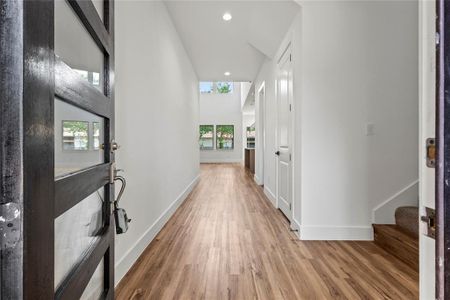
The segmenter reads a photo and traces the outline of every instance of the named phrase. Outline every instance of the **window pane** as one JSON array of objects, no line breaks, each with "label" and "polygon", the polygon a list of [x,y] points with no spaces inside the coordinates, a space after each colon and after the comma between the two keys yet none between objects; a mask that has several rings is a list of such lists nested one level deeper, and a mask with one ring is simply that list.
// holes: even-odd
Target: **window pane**
[{"label": "window pane", "polygon": [[225,94],[232,93],[233,91],[233,83],[231,82],[217,82],[216,85],[217,93],[221,94]]},{"label": "window pane", "polygon": [[96,269],[94,273],[84,291],[80,299],[81,300],[97,300],[101,298],[104,288],[104,259],[102,259]]},{"label": "window pane", "polygon": [[104,13],[103,14],[104,8],[104,0],[92,0],[92,2],[101,20],[103,21],[103,17]]},{"label": "window pane", "polygon": [[213,82],[200,82],[199,85],[200,89],[200,93],[212,93],[213,91]]},{"label": "window pane", "polygon": [[214,144],[213,140],[214,136],[214,126],[212,125],[200,125],[199,128],[200,133],[199,135],[199,139],[200,149],[203,150],[210,150],[214,149]]},{"label": "window pane", "polygon": [[234,148],[234,125],[217,125],[216,128],[216,145],[217,149],[224,150],[230,150]]},{"label": "window pane", "polygon": [[55,236],[55,290],[58,286],[71,270],[80,260],[85,252],[98,237],[99,233],[103,227],[104,223],[102,215],[102,205],[104,197],[104,189],[103,187],[96,192],[92,194],[54,220]]},{"label": "window pane", "polygon": [[83,121],[62,121],[63,127],[63,150],[88,150],[89,137],[88,128],[90,123]]},{"label": "window pane", "polygon": [[104,140],[104,119],[98,116],[83,110],[58,99],[55,99],[55,175],[56,177],[83,169],[92,166],[100,164],[104,162],[104,151],[100,148]]},{"label": "window pane", "polygon": [[[55,1],[55,27],[55,35],[54,40],[55,54],[59,56],[62,60],[79,74],[81,78],[89,82],[96,88],[103,92],[103,72],[104,54],[94,41],[91,36],[67,2],[68,1]],[[97,4],[103,1],[97,1],[96,8],[101,9]]]},{"label": "window pane", "polygon": [[100,123],[98,122],[93,122],[93,149],[95,150],[99,150],[100,148]]},{"label": "window pane", "polygon": [[248,148],[255,148],[255,132],[256,134],[255,127],[247,127],[246,133],[247,147]]}]

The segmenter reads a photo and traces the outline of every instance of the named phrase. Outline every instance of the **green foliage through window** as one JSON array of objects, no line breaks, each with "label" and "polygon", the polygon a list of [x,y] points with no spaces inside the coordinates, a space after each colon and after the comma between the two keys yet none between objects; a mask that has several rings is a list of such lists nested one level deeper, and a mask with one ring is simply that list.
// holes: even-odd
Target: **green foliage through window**
[{"label": "green foliage through window", "polygon": [[233,82],[199,82],[199,90],[201,94],[228,94],[233,92]]},{"label": "green foliage through window", "polygon": [[88,150],[89,138],[89,123],[84,121],[63,121],[63,150]]},{"label": "green foliage through window", "polygon": [[200,125],[199,128],[199,133],[200,133],[199,137],[199,141],[200,149],[203,150],[213,150],[214,148],[214,125]]},{"label": "green foliage through window", "polygon": [[216,84],[217,88],[217,92],[220,94],[224,94],[231,93],[232,91],[232,83],[228,82],[219,82]]},{"label": "green foliage through window", "polygon": [[224,150],[230,150],[234,149],[234,125],[217,125],[216,128],[216,145],[217,149]]}]

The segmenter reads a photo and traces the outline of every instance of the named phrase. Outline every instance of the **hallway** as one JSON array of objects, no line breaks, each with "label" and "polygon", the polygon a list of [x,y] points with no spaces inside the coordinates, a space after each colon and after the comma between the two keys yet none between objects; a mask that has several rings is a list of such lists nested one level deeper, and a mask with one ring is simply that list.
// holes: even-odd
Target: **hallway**
[{"label": "hallway", "polygon": [[209,164],[201,166],[201,179],[198,185],[144,252],[116,289],[116,299],[361,299],[418,299],[418,273],[386,253],[371,242],[300,241],[289,229],[288,223],[279,211],[275,209],[242,166],[237,164]]}]

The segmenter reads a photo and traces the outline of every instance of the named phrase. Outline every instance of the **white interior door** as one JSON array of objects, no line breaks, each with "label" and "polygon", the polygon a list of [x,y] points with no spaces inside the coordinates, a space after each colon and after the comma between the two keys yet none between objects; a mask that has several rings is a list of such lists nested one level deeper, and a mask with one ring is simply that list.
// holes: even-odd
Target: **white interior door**
[{"label": "white interior door", "polygon": [[[419,172],[420,186],[419,205],[421,217],[425,215],[426,208],[435,209],[435,169],[427,167],[426,160],[427,155],[426,144],[427,138],[435,138],[435,128],[436,112],[435,107],[436,91],[435,87],[436,83],[436,57],[435,46],[436,16],[435,1],[419,1],[420,19],[420,67],[419,71],[420,77],[420,151]],[[419,248],[420,272],[420,299],[435,299],[435,240],[425,235],[427,227],[426,222],[420,222]]]},{"label": "white interior door", "polygon": [[279,63],[279,71],[277,77],[277,110],[278,114],[277,125],[277,141],[278,149],[276,153],[278,156],[277,167],[278,181],[277,196],[278,207],[290,221],[292,214],[292,195],[291,191],[292,183],[292,179],[291,148],[290,140],[291,134],[291,117],[292,87],[292,79],[291,56],[290,48],[289,48],[283,55]]}]

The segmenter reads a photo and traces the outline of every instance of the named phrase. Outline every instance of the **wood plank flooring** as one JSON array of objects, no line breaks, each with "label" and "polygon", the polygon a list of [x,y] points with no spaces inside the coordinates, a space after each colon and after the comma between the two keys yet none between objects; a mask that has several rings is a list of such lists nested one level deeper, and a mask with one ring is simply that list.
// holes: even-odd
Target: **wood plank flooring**
[{"label": "wood plank flooring", "polygon": [[371,242],[300,241],[289,229],[288,223],[279,211],[274,208],[243,166],[232,164],[210,164],[201,166],[201,179],[199,184],[145,251],[116,289],[116,299],[312,299],[418,299],[418,273]]}]

